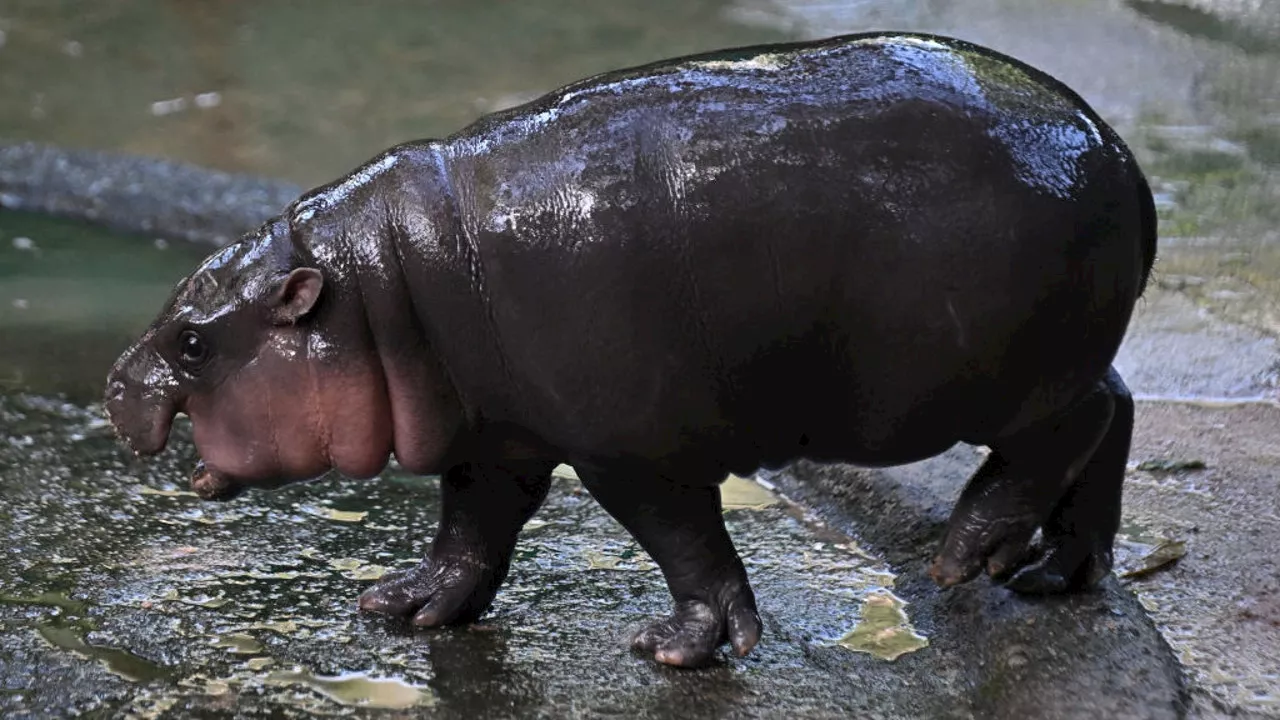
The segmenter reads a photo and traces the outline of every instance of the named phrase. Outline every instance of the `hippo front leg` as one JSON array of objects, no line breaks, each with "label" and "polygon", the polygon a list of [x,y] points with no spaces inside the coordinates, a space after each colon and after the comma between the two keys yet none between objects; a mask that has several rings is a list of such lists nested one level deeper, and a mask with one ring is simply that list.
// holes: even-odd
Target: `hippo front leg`
[{"label": "hippo front leg", "polygon": [[724,525],[719,485],[683,486],[644,472],[610,470],[604,473],[578,469],[585,486],[607,512],[620,522],[660,567],[674,600],[674,614],[649,624],[631,639],[634,650],[652,654],[658,661],[670,665],[692,667],[707,664],[718,646],[728,641],[738,656],[745,656],[759,640],[762,626],[744,567]]},{"label": "hippo front leg", "polygon": [[360,609],[401,617],[412,617],[412,624],[425,627],[472,622],[480,617],[488,608],[507,574],[519,531],[546,499],[555,463],[527,462],[507,464],[461,464],[449,470],[442,479],[442,511],[440,525],[428,556],[415,568],[385,577],[359,597]]}]

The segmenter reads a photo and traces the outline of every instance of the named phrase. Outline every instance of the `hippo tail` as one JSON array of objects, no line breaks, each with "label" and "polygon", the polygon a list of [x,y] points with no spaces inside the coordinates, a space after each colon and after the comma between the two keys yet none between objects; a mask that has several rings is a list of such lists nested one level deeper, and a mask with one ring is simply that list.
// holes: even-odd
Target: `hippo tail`
[{"label": "hippo tail", "polygon": [[1144,173],[1139,169],[1137,175],[1139,185],[1140,221],[1142,264],[1142,272],[1139,290],[1139,296],[1145,293],[1157,255],[1158,243],[1158,219],[1153,194]]}]

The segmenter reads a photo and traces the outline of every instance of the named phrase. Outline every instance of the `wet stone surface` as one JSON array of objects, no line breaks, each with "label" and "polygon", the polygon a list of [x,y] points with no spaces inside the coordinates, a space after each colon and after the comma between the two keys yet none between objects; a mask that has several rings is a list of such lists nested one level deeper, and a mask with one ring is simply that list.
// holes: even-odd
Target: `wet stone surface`
[{"label": "wet stone surface", "polygon": [[668,598],[657,568],[569,475],[556,481],[551,498],[522,534],[511,576],[488,616],[471,628],[424,631],[355,611],[355,596],[384,571],[416,562],[435,526],[439,492],[435,480],[389,472],[375,482],[325,480],[272,493],[251,493],[225,505],[201,502],[182,488],[191,455],[181,439],[157,461],[144,464],[123,453],[96,412],[26,396],[0,397],[0,544],[0,715],[21,718],[90,711],[146,717],[166,712],[292,714],[406,710],[442,716],[620,715],[706,717],[732,712],[764,716],[781,709],[806,715],[971,717],[961,657],[930,642],[895,592],[895,578],[886,565],[842,536],[802,521],[785,503],[743,480],[726,489],[727,521],[752,575],[765,624],[765,638],[750,657],[692,673],[661,668],[627,650],[625,638],[644,621],[667,610]]},{"label": "wet stone surface", "polygon": [[1187,671],[1202,717],[1280,718],[1280,561],[1275,550],[1280,546],[1280,460],[1276,439],[1280,421],[1280,405],[1265,403],[1184,403],[1140,403],[1130,474],[1126,488],[1126,518],[1129,532],[1180,545],[1184,555],[1161,571],[1130,578],[1126,584],[1157,623]]}]

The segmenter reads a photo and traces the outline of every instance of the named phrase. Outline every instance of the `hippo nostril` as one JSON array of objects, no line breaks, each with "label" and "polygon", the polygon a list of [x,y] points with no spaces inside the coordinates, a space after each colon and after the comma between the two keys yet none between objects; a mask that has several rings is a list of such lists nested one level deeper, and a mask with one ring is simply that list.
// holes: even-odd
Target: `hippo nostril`
[{"label": "hippo nostril", "polygon": [[108,401],[118,401],[123,399],[126,390],[126,386],[124,382],[120,380],[114,380],[109,384],[107,396]]}]

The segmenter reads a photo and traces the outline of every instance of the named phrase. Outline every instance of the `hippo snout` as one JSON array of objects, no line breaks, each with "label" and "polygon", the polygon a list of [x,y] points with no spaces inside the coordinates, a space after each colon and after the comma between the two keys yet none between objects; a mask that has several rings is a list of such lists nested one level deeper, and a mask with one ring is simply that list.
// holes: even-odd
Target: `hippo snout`
[{"label": "hippo snout", "polygon": [[[144,353],[133,350],[123,356],[109,375],[104,400],[105,413],[118,435],[137,455],[154,455],[165,448],[177,406],[175,400],[168,395],[166,383],[156,381],[163,373],[157,371],[150,353]],[[150,363],[150,368],[138,367]]]}]

